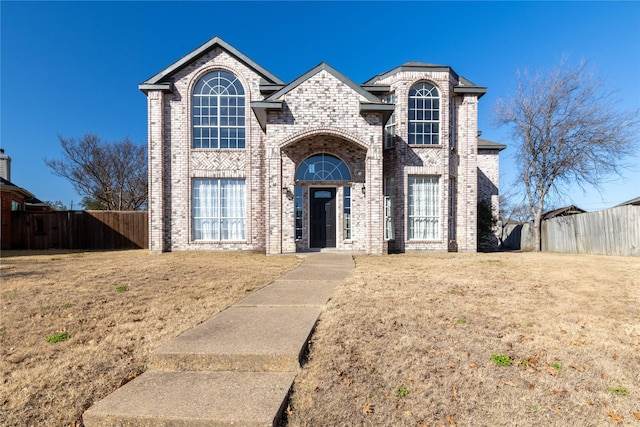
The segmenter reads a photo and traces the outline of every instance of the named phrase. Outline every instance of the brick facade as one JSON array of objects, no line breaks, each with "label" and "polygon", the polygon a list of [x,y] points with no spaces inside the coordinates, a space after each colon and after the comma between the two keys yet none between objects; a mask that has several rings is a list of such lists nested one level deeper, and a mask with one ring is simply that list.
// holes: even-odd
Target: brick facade
[{"label": "brick facade", "polygon": [[[449,67],[410,63],[378,76],[360,87],[326,64],[321,64],[287,85],[217,37],[139,86],[148,95],[149,133],[149,169],[150,251],[155,252],[179,250],[256,250],[274,254],[310,250],[310,188],[335,189],[335,249],[379,254],[388,251],[476,251],[476,209],[479,192],[478,168],[489,171],[483,175],[497,187],[497,155],[478,155],[477,102],[485,90],[456,75]],[[201,77],[212,70],[224,70],[237,77],[245,90],[246,146],[242,149],[192,149],[191,105],[193,89]],[[192,182],[193,178],[240,178],[246,181],[246,239],[242,241],[197,241],[192,238]],[[407,181],[411,175],[429,175],[439,178],[439,239],[426,241],[409,240],[407,232]],[[408,93],[413,84],[426,80],[437,87],[440,97],[440,145],[408,145]],[[295,181],[296,169],[310,156],[322,153],[337,157],[347,166],[351,174],[351,181]],[[384,238],[384,181],[393,177],[393,221],[395,238],[387,242]],[[383,149],[384,125],[393,107],[382,102],[382,95],[395,92],[396,137],[394,147]],[[351,237],[344,238],[344,187],[351,188]],[[302,238],[295,238],[296,187],[302,194]]]},{"label": "brick facade", "polygon": [[[498,159],[499,153],[506,146],[489,141],[478,139],[478,201],[483,200],[489,203],[494,218],[499,219],[499,163]],[[499,243],[499,231],[497,225],[493,234],[488,241],[481,245],[481,249],[490,251],[498,249]]]}]

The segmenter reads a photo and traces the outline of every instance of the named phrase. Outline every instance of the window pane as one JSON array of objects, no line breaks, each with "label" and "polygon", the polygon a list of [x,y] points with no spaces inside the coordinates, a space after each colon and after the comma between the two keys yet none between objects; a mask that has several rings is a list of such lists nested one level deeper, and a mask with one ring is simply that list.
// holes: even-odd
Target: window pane
[{"label": "window pane", "polygon": [[414,85],[410,90],[409,103],[409,112],[408,116],[409,122],[408,130],[409,138],[409,144],[437,144],[439,139],[432,136],[439,132],[440,120],[440,106],[439,93],[436,87],[429,83],[425,82],[421,82]]},{"label": "window pane", "polygon": [[245,179],[193,179],[192,206],[193,240],[245,240]]},{"label": "window pane", "polygon": [[409,189],[408,201],[409,219],[408,218],[409,239],[420,240],[439,239],[439,225],[440,221],[439,204],[439,178],[430,176],[410,176],[408,181]]},{"label": "window pane", "polygon": [[351,239],[351,187],[344,187],[343,190],[343,239]]},{"label": "window pane", "polygon": [[302,162],[296,170],[295,179],[305,181],[351,181],[351,174],[347,165],[340,159],[332,155],[323,153],[309,157]]},{"label": "window pane", "polygon": [[[244,130],[245,122],[244,118],[245,104],[244,90],[239,80],[231,73],[224,71],[213,71],[202,77],[194,89],[192,99],[193,107],[192,114],[193,148],[245,148],[244,133],[242,138],[235,136],[231,138],[221,132],[223,127],[231,127]],[[210,131],[205,134],[204,130]],[[198,132],[197,128],[202,128]]]},{"label": "window pane", "polygon": [[394,233],[394,207],[395,179],[392,177],[386,177],[384,183],[384,207],[385,211],[384,218],[385,223],[384,226],[384,236],[386,240],[392,240],[395,238]]},{"label": "window pane", "polygon": [[302,217],[303,213],[303,195],[302,191],[303,191],[302,187],[296,186],[295,189],[295,236],[296,240],[300,240],[303,236],[302,233],[303,221]]}]

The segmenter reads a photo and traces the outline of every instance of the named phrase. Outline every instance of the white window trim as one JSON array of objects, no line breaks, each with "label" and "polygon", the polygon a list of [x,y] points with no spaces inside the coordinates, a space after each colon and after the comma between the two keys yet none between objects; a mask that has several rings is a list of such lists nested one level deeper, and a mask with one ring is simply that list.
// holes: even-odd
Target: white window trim
[{"label": "white window trim", "polygon": [[[228,243],[229,242],[246,242],[247,230],[247,202],[246,179],[242,178],[192,178],[191,205],[191,232],[192,241],[197,243],[206,242]],[[212,198],[213,206],[205,207],[196,206],[196,183],[206,181],[216,182],[215,189],[208,196]],[[235,200],[241,204],[234,206],[227,205],[225,207],[221,201],[223,198],[223,181],[236,181],[243,184],[236,191],[241,191],[241,199]],[[198,238],[196,228],[200,225],[200,234],[204,233],[203,231],[205,222],[209,225],[213,224],[215,229],[206,233],[208,236]],[[225,222],[236,230],[231,232],[232,236],[225,238],[223,236]],[[206,215],[201,214],[196,217],[196,211],[199,207],[201,210],[210,209]],[[223,208],[236,214],[223,216]]]},{"label": "white window trim", "polygon": [[[352,240],[353,225],[352,222],[352,186],[343,186],[343,201],[342,205],[343,217],[343,240]],[[346,205],[348,200],[348,206]]]},{"label": "white window trim", "polygon": [[[414,175],[409,175],[407,181],[407,239],[410,241],[439,241],[441,238],[441,221],[442,221],[440,209],[441,201],[441,181],[440,176],[434,175],[424,175],[416,174]],[[415,201],[416,196],[413,191],[412,184],[412,179],[423,179],[425,183],[428,180],[432,181],[431,184],[435,184],[434,188],[430,189],[430,194],[428,193],[429,189],[425,189],[425,193],[421,195],[421,200],[424,204],[417,205],[419,211],[415,212]],[[427,198],[431,198],[431,204]]]},{"label": "white window trim", "polygon": [[[396,129],[396,114],[395,109],[384,126],[384,149],[389,149],[395,147]],[[386,103],[392,104],[396,104],[396,93],[391,93],[383,97],[382,101]]]},{"label": "white window trim", "polygon": [[[208,72],[198,80],[193,90],[190,109],[191,119],[191,148],[198,150],[218,149],[223,150],[245,150],[247,142],[247,110],[245,89],[239,78],[229,71],[220,69]],[[215,88],[214,93],[196,93],[195,90],[202,80],[215,73],[225,73],[233,80],[225,79],[228,84],[224,87]],[[196,129],[212,131],[217,132],[217,137],[200,137],[201,144],[197,147],[196,140]],[[200,100],[196,106],[195,99],[216,98],[215,107],[211,107],[211,102],[207,105],[202,105]],[[223,108],[242,109],[243,114],[226,115],[222,113]],[[227,130],[228,134],[235,133],[234,137],[227,136],[229,146],[221,147],[223,130]],[[221,124],[223,118],[241,120],[243,124],[227,125]],[[215,108],[216,114],[196,115],[196,108],[211,110]],[[222,99],[236,99],[235,106],[223,106]],[[197,124],[196,117],[209,122],[208,124]],[[243,93],[228,93],[231,86],[236,91],[240,91]],[[202,141],[207,141],[207,146],[202,145]],[[215,119],[216,125],[210,124]],[[230,146],[233,140],[235,146]]]},{"label": "white window trim", "polygon": [[[433,83],[425,81],[420,81],[411,86],[409,93],[417,86],[422,85],[427,85],[431,86],[426,95],[414,96],[409,95],[408,100],[408,108],[407,112],[408,120],[408,125],[407,132],[409,144],[415,146],[440,146],[442,143],[442,131],[441,127],[442,113],[442,102],[439,89]],[[415,119],[411,117],[412,111],[424,111],[437,112],[438,120],[428,119]],[[430,125],[437,124],[436,132],[422,132],[418,134],[411,132],[412,124],[417,124]],[[437,109],[431,108],[423,108],[421,109],[413,108],[418,99],[425,100],[438,100],[438,105]],[[412,142],[412,134],[416,135],[420,135],[423,141],[427,136],[432,142],[434,135],[437,136],[437,143],[429,142]]]}]

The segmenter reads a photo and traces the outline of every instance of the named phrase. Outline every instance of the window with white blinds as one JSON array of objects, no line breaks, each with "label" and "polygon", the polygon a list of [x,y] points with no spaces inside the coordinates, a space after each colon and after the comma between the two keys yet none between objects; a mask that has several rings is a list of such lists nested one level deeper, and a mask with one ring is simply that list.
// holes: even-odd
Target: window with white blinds
[{"label": "window with white blinds", "polygon": [[193,179],[192,186],[192,208],[193,240],[200,241],[246,241],[245,179],[208,179]]},{"label": "window with white blinds", "polygon": [[408,177],[408,238],[411,240],[436,240],[440,238],[440,194],[439,177],[435,176],[425,176],[417,175]]},{"label": "window with white blinds", "polygon": [[346,240],[351,239],[351,187],[346,185],[343,189],[343,238]]},{"label": "window with white blinds", "polygon": [[384,236],[385,240],[395,240],[394,219],[394,210],[395,188],[395,179],[392,177],[385,177],[384,186]]}]

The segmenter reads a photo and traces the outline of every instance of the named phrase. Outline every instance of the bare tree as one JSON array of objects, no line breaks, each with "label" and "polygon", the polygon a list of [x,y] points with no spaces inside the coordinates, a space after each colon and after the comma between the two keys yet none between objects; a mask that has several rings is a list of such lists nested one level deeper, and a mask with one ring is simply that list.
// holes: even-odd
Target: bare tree
[{"label": "bare tree", "polygon": [[500,194],[500,213],[499,218],[502,223],[511,223],[524,224],[532,220],[532,214],[527,202],[523,199],[520,200],[511,198],[507,195]]},{"label": "bare tree", "polygon": [[51,168],[54,174],[64,177],[70,181],[79,195],[83,196],[81,204],[86,208],[108,210],[137,210],[145,206],[147,202],[147,160],[146,147],[134,143],[127,138],[114,143],[109,143],[92,134],[88,134],[80,139],[59,137],[64,153],[63,159],[45,159],[45,163]]},{"label": "bare tree", "polygon": [[636,151],[638,140],[637,128],[640,116],[638,111],[624,111],[618,108],[619,104],[610,85],[597,77],[585,61],[571,67],[564,58],[557,67],[548,73],[518,73],[517,93],[509,98],[498,100],[496,111],[497,124],[510,126],[516,147],[516,159],[520,181],[524,188],[534,223],[534,234],[537,251],[541,249],[540,225],[546,199],[553,193],[557,195],[567,189],[569,184],[575,183],[584,188],[585,183],[600,189],[599,183],[607,176],[620,173],[625,166],[624,161]]}]

